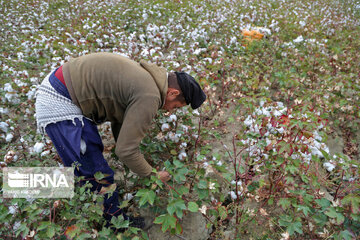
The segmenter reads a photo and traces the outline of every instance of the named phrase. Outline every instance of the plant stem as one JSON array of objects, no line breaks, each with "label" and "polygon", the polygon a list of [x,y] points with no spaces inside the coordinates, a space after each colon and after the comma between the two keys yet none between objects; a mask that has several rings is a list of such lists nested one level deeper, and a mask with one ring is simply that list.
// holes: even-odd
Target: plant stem
[{"label": "plant stem", "polygon": [[338,186],[335,193],[334,197],[334,201],[336,201],[338,194],[338,192],[340,188],[343,183],[343,178],[345,170],[344,172],[344,170],[342,171],[341,182]]}]

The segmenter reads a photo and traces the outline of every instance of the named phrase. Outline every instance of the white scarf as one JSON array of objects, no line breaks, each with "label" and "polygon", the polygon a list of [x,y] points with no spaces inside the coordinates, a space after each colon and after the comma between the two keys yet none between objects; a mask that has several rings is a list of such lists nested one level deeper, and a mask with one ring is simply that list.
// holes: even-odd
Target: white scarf
[{"label": "white scarf", "polygon": [[68,120],[72,120],[75,125],[74,119],[77,118],[83,123],[83,117],[81,109],[77,106],[69,99],[65,97],[56,91],[49,82],[49,78],[52,72],[46,76],[36,92],[36,102],[35,104],[36,112],[37,128],[40,133],[45,134],[45,128],[48,124],[55,123],[61,121]]}]

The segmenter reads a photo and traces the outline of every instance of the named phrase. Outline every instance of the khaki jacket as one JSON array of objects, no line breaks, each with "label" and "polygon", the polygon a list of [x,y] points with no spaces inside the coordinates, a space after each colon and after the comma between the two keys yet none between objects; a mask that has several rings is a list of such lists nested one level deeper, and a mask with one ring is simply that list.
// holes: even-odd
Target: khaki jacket
[{"label": "khaki jacket", "polygon": [[72,59],[63,66],[64,79],[73,102],[81,108],[83,115],[92,120],[97,124],[110,121],[112,125],[112,130],[116,143],[116,147],[115,151],[120,160],[134,172],[141,176],[146,176],[150,174],[152,169],[139,150],[139,145],[157,112],[163,106],[168,87],[167,74],[165,69],[153,64],[142,61],[138,63],[117,54],[107,53],[95,53]]}]

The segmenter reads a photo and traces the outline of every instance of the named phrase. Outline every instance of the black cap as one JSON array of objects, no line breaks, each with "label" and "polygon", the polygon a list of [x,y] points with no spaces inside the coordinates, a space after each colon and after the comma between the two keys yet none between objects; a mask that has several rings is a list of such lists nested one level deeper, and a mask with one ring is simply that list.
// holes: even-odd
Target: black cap
[{"label": "black cap", "polygon": [[179,85],[185,98],[186,104],[191,104],[192,109],[196,109],[201,106],[204,101],[206,100],[206,96],[200,86],[195,80],[192,76],[184,72],[175,72],[177,79]]}]

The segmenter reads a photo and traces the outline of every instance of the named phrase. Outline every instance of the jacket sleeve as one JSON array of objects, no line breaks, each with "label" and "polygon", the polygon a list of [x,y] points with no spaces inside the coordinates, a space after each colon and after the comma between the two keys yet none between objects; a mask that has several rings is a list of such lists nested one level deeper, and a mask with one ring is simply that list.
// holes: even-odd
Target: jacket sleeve
[{"label": "jacket sleeve", "polygon": [[122,125],[117,139],[115,151],[120,160],[134,172],[140,176],[146,176],[150,174],[152,170],[152,168],[144,158],[139,149],[139,145],[144,136],[146,132],[149,128],[153,119],[155,116],[159,107],[159,99],[155,97],[145,97],[145,96],[132,102],[127,108],[125,114],[124,120]]}]

